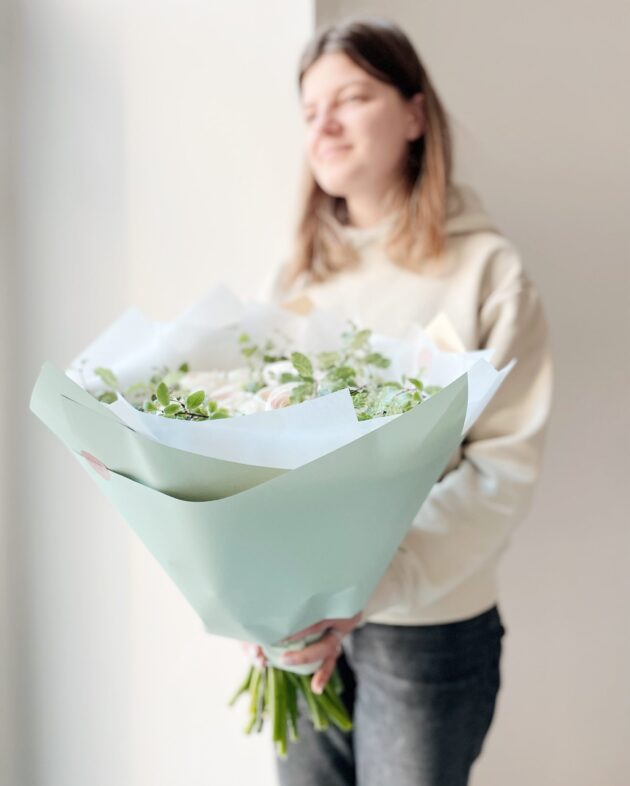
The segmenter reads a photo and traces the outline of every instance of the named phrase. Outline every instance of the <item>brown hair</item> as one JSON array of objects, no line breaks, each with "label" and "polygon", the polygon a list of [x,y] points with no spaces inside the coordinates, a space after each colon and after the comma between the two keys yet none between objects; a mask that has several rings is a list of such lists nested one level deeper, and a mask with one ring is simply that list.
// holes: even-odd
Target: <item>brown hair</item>
[{"label": "brown hair", "polygon": [[[318,30],[303,52],[299,64],[298,88],[300,92],[305,73],[322,54],[340,51],[370,75],[396,88],[406,100],[420,91],[424,96],[425,130],[418,139],[410,142],[404,181],[402,204],[398,196],[396,206],[401,208],[385,242],[385,250],[392,262],[408,269],[419,270],[428,259],[439,256],[445,245],[444,227],[452,168],[452,138],[446,113],[412,44],[402,30],[392,21],[379,17],[355,17]],[[307,162],[305,162],[293,254],[281,272],[279,286],[286,289],[304,272],[314,281],[321,281],[337,271],[355,265],[358,260],[356,249],[340,237],[334,225],[347,222],[346,199],[327,194],[314,179]]]}]

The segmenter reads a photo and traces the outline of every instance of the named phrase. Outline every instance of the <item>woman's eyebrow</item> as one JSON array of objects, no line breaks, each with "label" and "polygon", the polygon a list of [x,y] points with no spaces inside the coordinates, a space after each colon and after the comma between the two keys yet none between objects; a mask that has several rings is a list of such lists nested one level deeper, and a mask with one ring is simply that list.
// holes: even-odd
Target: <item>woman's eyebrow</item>
[{"label": "woman's eyebrow", "polygon": [[[364,86],[368,86],[370,84],[366,80],[357,79],[347,82],[339,87],[333,93],[336,94],[340,92],[346,88],[352,85],[357,84]],[[303,108],[305,109],[313,105],[313,102],[310,101],[303,104]]]}]

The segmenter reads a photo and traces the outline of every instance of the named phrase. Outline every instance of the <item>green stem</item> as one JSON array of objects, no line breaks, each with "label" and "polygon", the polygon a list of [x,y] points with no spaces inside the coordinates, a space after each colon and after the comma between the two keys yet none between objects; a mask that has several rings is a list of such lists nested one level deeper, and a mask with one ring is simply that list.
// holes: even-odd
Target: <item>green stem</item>
[{"label": "green stem", "polygon": [[347,713],[345,707],[339,705],[336,700],[331,697],[330,693],[325,692],[319,695],[315,694],[315,700],[326,713],[330,720],[343,731],[350,731],[352,728],[352,722]]},{"label": "green stem", "polygon": [[261,681],[261,670],[254,667],[254,671],[249,685],[250,697],[250,703],[249,708],[250,718],[246,727],[245,728],[245,733],[250,734],[257,720],[260,687]]},{"label": "green stem", "polygon": [[269,693],[270,689],[269,682],[268,668],[263,668],[261,671],[261,687],[259,688],[259,692],[257,708],[257,721],[256,728],[257,734],[261,732],[263,727],[265,710],[269,708]]},{"label": "green stem", "polygon": [[275,673],[276,700],[275,701],[275,717],[273,738],[276,742],[278,752],[281,757],[285,757],[287,752],[287,730],[286,726],[287,716],[287,699],[285,685],[284,672],[280,669],[272,669]]},{"label": "green stem", "polygon": [[315,728],[320,731],[326,729],[330,725],[328,719],[322,711],[316,700],[310,685],[310,677],[306,675],[299,675],[300,687],[307,703]]},{"label": "green stem", "polygon": [[289,727],[289,734],[292,741],[299,741],[298,724],[297,726],[299,713],[297,703],[297,691],[298,687],[293,679],[293,675],[288,671],[286,674],[286,686],[287,704]]},{"label": "green stem", "polygon": [[340,695],[343,690],[343,684],[337,668],[335,669],[322,694],[315,694],[311,687],[311,675],[298,675],[288,671],[271,667],[260,668],[252,665],[249,669],[245,678],[228,703],[231,707],[240,695],[249,692],[249,718],[243,732],[249,734],[255,729],[257,733],[262,730],[265,717],[268,717],[272,728],[272,737],[278,753],[282,758],[286,758],[289,739],[294,742],[299,740],[298,723],[300,713],[298,703],[298,690],[303,694],[311,719],[316,730],[321,731],[327,729],[332,723],[343,731],[350,731],[353,726],[352,721]]},{"label": "green stem", "polygon": [[279,706],[279,690],[277,670],[270,666],[268,669],[269,695],[268,708],[270,713],[270,717],[272,729],[272,738],[274,742],[279,739],[279,721],[280,717]]},{"label": "green stem", "polygon": [[253,666],[249,668],[249,669],[245,678],[237,690],[229,701],[227,706],[233,706],[237,699],[244,693],[248,691],[253,676],[254,670]]}]

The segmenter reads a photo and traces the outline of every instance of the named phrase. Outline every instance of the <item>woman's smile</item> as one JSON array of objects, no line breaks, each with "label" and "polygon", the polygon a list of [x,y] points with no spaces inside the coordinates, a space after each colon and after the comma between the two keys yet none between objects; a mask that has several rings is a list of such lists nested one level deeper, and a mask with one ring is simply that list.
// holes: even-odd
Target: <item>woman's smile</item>
[{"label": "woman's smile", "polygon": [[348,151],[351,147],[347,146],[339,146],[329,147],[322,150],[320,156],[323,160],[327,160],[338,156]]}]

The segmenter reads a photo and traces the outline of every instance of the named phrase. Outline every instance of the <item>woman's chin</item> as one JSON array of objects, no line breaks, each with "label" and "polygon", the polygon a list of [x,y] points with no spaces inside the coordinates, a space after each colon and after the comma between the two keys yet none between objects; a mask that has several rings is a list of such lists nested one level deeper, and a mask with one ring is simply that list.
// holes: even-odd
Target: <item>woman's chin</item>
[{"label": "woman's chin", "polygon": [[345,198],[349,192],[353,191],[353,183],[352,179],[345,177],[333,177],[327,176],[316,179],[320,187],[329,195],[335,197],[341,197]]}]

